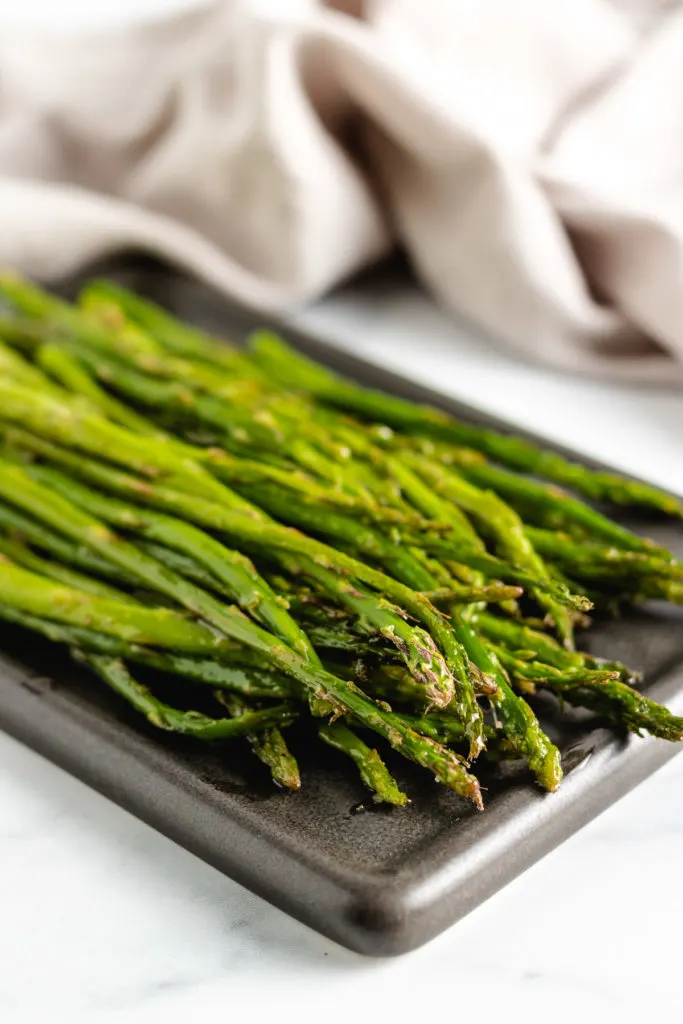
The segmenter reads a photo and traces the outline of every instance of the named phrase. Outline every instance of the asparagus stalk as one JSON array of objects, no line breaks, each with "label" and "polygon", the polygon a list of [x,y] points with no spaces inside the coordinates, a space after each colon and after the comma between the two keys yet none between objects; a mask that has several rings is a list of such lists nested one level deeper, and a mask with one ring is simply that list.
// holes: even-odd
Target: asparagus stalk
[{"label": "asparagus stalk", "polygon": [[[252,397],[253,389],[251,382],[237,379],[223,386],[221,398],[195,390],[184,377],[163,379],[141,372],[122,359],[72,342],[70,348],[84,365],[101,381],[136,403],[153,410],[166,411],[197,420],[214,428],[240,445],[251,445],[277,454],[285,440],[285,436],[274,419],[265,412],[256,416],[247,403],[239,402],[240,397]],[[323,465],[316,460],[316,466]]]},{"label": "asparagus stalk", "polygon": [[304,391],[331,405],[357,413],[366,418],[412,433],[424,434],[457,445],[467,445],[516,470],[542,477],[570,487],[593,499],[653,508],[671,515],[681,515],[682,510],[677,500],[659,489],[612,474],[589,469],[566,459],[558,453],[543,450],[532,442],[472,424],[466,424],[437,409],[413,403],[351,383],[293,351],[283,340],[266,331],[256,331],[251,336],[250,349],[258,366],[265,370],[279,383],[294,390]]},{"label": "asparagus stalk", "polygon": [[[0,619],[38,633],[54,642],[135,663],[162,673],[179,676],[189,681],[234,692],[252,698],[286,698],[292,696],[292,685],[286,678],[270,670],[267,661],[256,659],[252,653],[226,640],[222,642],[215,656],[225,660],[189,656],[174,652],[157,650],[83,627],[59,623],[21,610],[8,604],[0,603]],[[196,648],[200,651],[209,649],[200,642]],[[207,631],[202,631],[208,644],[211,638]]]},{"label": "asparagus stalk", "polygon": [[[281,787],[292,790],[301,789],[301,780],[297,761],[290,751],[280,729],[274,725],[261,731],[247,734],[247,739],[256,757],[269,767],[274,782]],[[217,699],[227,708],[231,716],[237,719],[254,715],[254,710],[244,698],[218,690],[216,694]]]},{"label": "asparagus stalk", "polygon": [[497,581],[470,586],[460,585],[451,581],[448,586],[437,588],[435,590],[423,592],[423,596],[437,605],[443,603],[460,605],[483,604],[501,604],[513,601],[522,596],[523,592],[521,587],[503,584]]},{"label": "asparagus stalk", "polygon": [[291,722],[293,710],[290,705],[285,704],[247,713],[239,717],[215,719],[195,711],[183,711],[172,707],[155,697],[148,688],[134,680],[121,660],[107,656],[78,651],[74,652],[80,661],[85,663],[112,689],[157,728],[207,740],[233,739],[258,733],[262,730]]},{"label": "asparagus stalk", "polygon": [[683,718],[672,715],[667,709],[646,697],[630,686],[618,679],[618,672],[607,670],[575,669],[564,671],[537,662],[521,661],[502,648],[494,647],[497,656],[520,680],[528,681],[561,694],[563,699],[573,704],[591,709],[613,720],[626,725],[629,730],[639,734],[643,731],[670,741],[677,741],[683,738]]},{"label": "asparagus stalk", "polygon": [[490,644],[491,649],[504,667],[531,692],[534,692],[536,682],[563,687],[600,685],[618,677],[618,673],[614,670],[581,668],[562,670],[542,663],[532,658],[523,659],[517,654],[495,644]]},{"label": "asparagus stalk", "polygon": [[21,611],[58,622],[92,629],[132,643],[216,657],[226,647],[233,655],[235,646],[198,623],[185,618],[182,614],[167,608],[149,608],[131,603],[106,599],[47,579],[13,565],[4,556],[0,556],[0,592],[4,603]]},{"label": "asparagus stalk", "polygon": [[47,377],[38,369],[0,341],[0,374],[27,387],[40,389],[59,398],[62,391]]},{"label": "asparagus stalk", "polygon": [[[283,501],[280,490],[268,486],[257,488],[254,497],[277,515],[287,514],[301,525],[321,531],[347,544],[351,540],[366,554],[375,557],[382,556],[396,574],[412,586],[419,589],[426,589],[425,579],[411,558],[403,554],[397,555],[388,549],[381,536],[369,530],[358,531],[356,523],[332,512],[321,515],[317,507],[306,508],[303,504]],[[518,560],[542,579],[545,573],[542,562],[535,555],[522,530],[517,528],[519,524],[513,512],[492,497],[479,496],[478,506],[481,511],[482,500],[489,510],[495,505],[493,518],[495,523],[503,522],[498,536],[506,543],[511,545]],[[569,616],[558,607],[562,602],[542,593],[541,600],[549,604],[565,636],[569,639],[570,631]],[[467,491],[470,497],[477,497],[477,492],[473,489],[468,490],[463,480],[459,486],[460,492]],[[226,411],[220,408],[215,414],[222,422]],[[454,476],[450,482],[451,488],[456,487],[457,480]],[[598,514],[587,510],[594,518]],[[392,561],[398,562],[397,566],[392,566]],[[610,528],[614,525],[605,520]]]},{"label": "asparagus stalk", "polygon": [[[246,558],[224,548],[216,541],[180,520],[127,505],[113,498],[104,498],[55,471],[35,468],[30,471],[62,494],[77,501],[80,507],[104,520],[125,530],[139,532],[147,538],[179,549],[207,568],[228,588],[243,608],[260,618],[294,649],[310,657],[311,647],[304,633],[280,605],[269,586],[257,575]],[[363,621],[390,637],[404,655],[409,668],[424,685],[427,698],[438,706],[447,704],[453,696],[453,677],[429,634],[406,623],[397,609],[392,609],[388,603],[368,593],[361,595],[355,586],[311,560],[302,560],[304,569],[325,585],[326,592],[339,598],[360,615]],[[100,483],[110,481],[111,473],[103,467],[96,476]],[[466,665],[459,665],[464,687],[469,686]],[[222,562],[229,557],[227,572]]]},{"label": "asparagus stalk", "polygon": [[[242,371],[246,363],[244,354],[234,350],[222,340],[218,341],[200,330],[181,322],[157,305],[107,280],[96,280],[89,283],[81,294],[81,302],[90,300],[105,301],[119,307],[123,316],[142,328],[169,352],[218,366],[225,371]],[[17,301],[19,308],[25,308]]]},{"label": "asparagus stalk", "polygon": [[[11,449],[0,463],[0,614],[117,666],[118,686],[135,698],[124,663],[138,663],[231,693],[303,696],[374,731],[480,807],[479,786],[462,760],[442,743],[467,741],[474,757],[487,737],[524,756],[544,787],[555,789],[561,778],[558,755],[525,701],[511,689],[506,666],[520,687],[549,686],[571,703],[580,703],[632,728],[679,740],[681,721],[623,684],[631,676],[626,667],[567,649],[526,622],[487,614],[480,602],[519,596],[497,580],[525,586],[569,638],[575,613],[597,602],[658,596],[683,601],[683,570],[669,553],[631,533],[559,489],[488,463],[485,434],[475,428],[469,451],[450,417],[358,388],[292,353],[276,339],[261,336],[249,358],[123,291],[95,286],[77,309],[15,279],[0,279],[0,291],[24,316],[0,325],[9,343],[34,356],[34,365],[0,344],[0,429]],[[533,453],[532,463],[517,464],[519,441],[492,434],[497,461],[538,475],[539,466],[556,467],[545,475],[597,497],[664,506],[661,493]],[[323,602],[315,615],[296,581],[284,585],[292,609],[242,556],[243,548],[312,578]],[[446,714],[411,717],[374,701],[345,679],[350,675],[376,694],[419,706],[430,687],[456,695]],[[119,586],[148,589],[151,599],[174,607],[146,608],[115,588],[74,571],[73,566]],[[286,771],[284,739],[273,724],[264,748],[276,771]],[[477,693],[492,695],[497,729],[484,728]],[[65,469],[12,465],[18,450]],[[213,434],[231,450],[208,449],[192,423]],[[499,557],[488,554],[469,517],[495,542]],[[226,597],[263,622],[265,630],[225,602]],[[153,411],[148,419],[125,404],[126,397]],[[358,738],[339,722],[340,747]],[[132,544],[108,530],[105,522],[137,538]],[[339,412],[343,408],[360,412],[365,425]],[[416,678],[392,660],[401,654]],[[316,644],[327,653],[323,669],[314,650]],[[435,601],[447,604],[451,619],[436,610]],[[320,540],[281,523],[296,524]]]},{"label": "asparagus stalk", "polygon": [[384,527],[400,526],[422,531],[443,529],[442,523],[428,520],[404,510],[379,505],[375,500],[347,494],[337,488],[322,485],[312,477],[294,464],[286,469],[245,458],[238,458],[221,449],[209,448],[196,451],[195,457],[220,479],[236,489],[263,484],[273,484],[287,491],[292,491],[301,501],[336,508],[348,515],[360,518]]},{"label": "asparagus stalk", "polygon": [[650,554],[657,554],[666,559],[671,556],[665,550],[656,546],[652,541],[637,535],[609,519],[597,510],[574,498],[557,487],[540,483],[488,464],[460,466],[460,472],[466,479],[482,488],[489,488],[508,501],[526,503],[542,511],[550,511],[569,521],[584,527],[589,533],[625,550],[638,551]]},{"label": "asparagus stalk", "polygon": [[[467,512],[479,518],[494,532],[497,544],[503,555],[536,577],[545,580],[550,579],[550,575],[542,559],[537,553],[525,532],[524,525],[518,515],[493,493],[481,490],[444,468],[423,458],[406,456],[409,466],[419,473],[444,497]],[[534,591],[535,598],[551,615],[561,637],[569,647],[573,644],[572,620],[566,608],[543,591]]]},{"label": "asparagus stalk", "polygon": [[[75,340],[105,352],[111,351],[113,344],[121,351],[157,353],[159,345],[139,332],[127,332],[120,323],[113,330],[91,321],[77,308],[27,281],[10,271],[0,274],[0,295],[24,317],[26,328],[22,335],[22,340],[30,349],[44,341],[64,339]],[[21,335],[21,324],[15,321],[15,325]]]},{"label": "asparagus stalk", "polygon": [[383,565],[391,574],[413,589],[419,591],[432,589],[436,584],[431,573],[426,570],[408,549],[398,545],[389,537],[348,517],[320,506],[308,505],[298,502],[291,502],[281,490],[271,487],[262,486],[249,488],[246,493],[249,498],[276,518],[294,524],[300,528],[323,536],[348,547],[358,554],[372,559]]},{"label": "asparagus stalk", "polygon": [[498,696],[494,700],[495,711],[500,718],[503,729],[513,748],[525,757],[540,784],[551,792],[558,788],[562,779],[562,772],[559,752],[544,733],[535,715],[529,705],[513,691],[505,673],[492,651],[463,619],[454,611],[453,619],[458,636],[472,659],[484,674],[494,677],[498,690]]},{"label": "asparagus stalk", "polygon": [[[230,599],[231,595],[229,589],[210,571],[194,559],[170,547],[140,538],[137,543],[142,550],[180,575],[184,576],[204,589],[214,592],[221,597]],[[278,599],[284,608],[288,608],[289,604]]]},{"label": "asparagus stalk", "polygon": [[[19,314],[15,312],[7,313],[3,312],[0,316],[0,338],[6,345],[28,356],[42,343],[46,340],[48,333],[41,322]],[[0,282],[0,297],[4,286]]]},{"label": "asparagus stalk", "polygon": [[[282,340],[266,332],[257,332],[251,341],[256,363],[249,365],[242,354],[179,322],[154,305],[108,282],[98,282],[90,288],[90,294],[118,305],[134,321],[146,327],[166,349],[220,366],[223,371],[249,373],[252,378],[265,366],[269,374],[297,391],[305,390],[330,403],[385,423],[447,439],[457,445],[466,444],[515,469],[550,479],[584,493],[591,498],[652,507],[671,514],[680,515],[679,502],[656,488],[572,463],[555,452],[548,452],[528,441],[457,421],[438,410],[420,406],[354,385],[293,352]],[[106,332],[85,329],[83,317],[75,310],[11,275],[4,274],[0,286],[0,292],[26,314],[67,326],[73,334],[92,345]]]},{"label": "asparagus stalk", "polygon": [[[285,469],[244,458],[238,458],[219,448],[202,448],[184,443],[177,438],[163,433],[159,427],[105,392],[89,375],[67,347],[56,345],[43,345],[38,351],[38,358],[46,368],[72,391],[87,396],[93,408],[115,423],[129,429],[134,433],[154,437],[181,457],[204,464],[218,478],[236,487],[262,483],[275,484],[287,492],[294,491],[301,502],[329,505],[355,517],[368,520],[382,526],[399,525],[419,530],[442,528],[439,523],[427,521],[405,510],[382,507],[375,501],[357,494],[353,497],[329,485],[323,486],[295,465]],[[106,381],[116,377],[116,370],[101,362],[102,358],[81,352],[81,360],[103,374]],[[222,409],[215,414],[219,424],[224,424],[226,410]],[[185,406],[188,386],[178,383]]]},{"label": "asparagus stalk", "polygon": [[[465,738],[462,725],[457,719],[445,712],[437,712],[429,715],[408,713],[401,710],[400,717],[413,728],[439,742],[446,744],[462,744]],[[518,756],[507,740],[492,726],[485,726],[487,744],[486,755],[504,752],[512,756]]]},{"label": "asparagus stalk", "polygon": [[568,689],[548,678],[542,685],[560,692],[563,700],[572,704],[590,709],[614,723],[627,726],[628,730],[639,735],[646,732],[656,737],[672,742],[677,742],[683,740],[683,718],[674,715],[666,708],[656,703],[626,684],[618,680],[611,680],[601,686],[581,687]]},{"label": "asparagus stalk", "polygon": [[318,735],[325,743],[350,757],[358,767],[362,781],[372,792],[374,802],[382,802],[397,806],[405,806],[409,801],[407,795],[401,791],[389,772],[376,749],[372,749],[341,720],[331,724],[325,724],[319,727]]},{"label": "asparagus stalk", "polygon": [[[381,635],[372,636],[369,640],[364,640],[359,636],[360,631],[354,632],[345,629],[333,628],[323,625],[314,626],[307,626],[307,632],[316,649],[339,650],[358,656],[367,655],[378,655],[385,659],[393,661],[400,658],[397,648],[388,643]],[[423,701],[425,697],[424,689],[421,682],[414,679],[415,687]],[[378,640],[383,642],[378,644]]]},{"label": "asparagus stalk", "polygon": [[69,566],[77,566],[92,575],[109,579],[118,584],[135,587],[139,584],[137,578],[117,568],[95,554],[85,546],[68,540],[56,532],[9,506],[0,503],[0,527],[9,537],[38,548],[55,556],[63,564]]},{"label": "asparagus stalk", "polygon": [[492,615],[486,611],[477,615],[476,626],[486,638],[513,651],[530,651],[538,661],[564,671],[573,670],[591,669],[617,672],[622,681],[631,682],[637,674],[621,663],[595,657],[584,652],[569,651],[562,647],[551,637],[522,623]]},{"label": "asparagus stalk", "polygon": [[105,417],[135,433],[159,437],[160,432],[154,425],[102,389],[84,369],[75,357],[63,346],[53,343],[40,345],[36,354],[36,361],[48,374],[59,382],[66,390],[82,396],[88,401],[95,410],[99,410]]},{"label": "asparagus stalk", "polygon": [[[184,500],[180,492],[150,485],[153,478],[168,477],[175,487],[186,487],[193,494],[193,501],[186,501],[182,514],[192,521],[206,514],[205,498],[216,508],[240,510],[256,519],[257,513],[202,470],[197,463],[182,459],[150,439],[140,439],[103,420],[84,415],[78,411],[48,402],[37,393],[7,385],[0,379],[0,418],[24,425],[28,422],[31,431],[135,470],[148,478],[147,486],[136,485],[138,498],[176,512]],[[479,551],[469,544],[460,544],[449,538],[447,542],[426,534],[420,541],[435,553],[467,564],[491,576],[533,586],[552,594],[555,599],[584,611],[591,605],[585,599],[567,594],[565,588],[553,582],[534,578],[520,569]],[[376,545],[377,535],[368,531],[358,532],[356,523],[337,515],[331,527],[328,513],[322,513],[323,527],[380,556],[383,552],[387,559],[395,559],[381,538]],[[349,566],[348,557],[306,537],[306,552],[299,546],[293,550],[323,557],[329,554],[333,561],[343,562],[365,582],[372,582],[356,571],[357,559]],[[432,579],[413,559],[407,563],[409,571],[420,575],[418,589],[432,589]],[[294,543],[295,532],[269,524],[272,531],[277,531],[285,549]],[[249,529],[245,517],[241,515],[242,533]],[[280,502],[285,513],[294,503]],[[212,483],[221,489],[217,493],[212,489]]]},{"label": "asparagus stalk", "polygon": [[[443,708],[453,700],[466,702],[471,691],[470,678],[464,661],[460,663],[456,680],[428,632],[406,621],[401,609],[365,589],[357,581],[333,572],[306,558],[300,558],[295,564],[290,557],[283,562],[292,571],[298,569],[315,581],[326,596],[333,596],[356,616],[361,630],[371,635],[379,635],[396,648],[414,679],[423,686],[426,700],[432,705]],[[459,685],[459,696],[455,697],[454,685]]]},{"label": "asparagus stalk", "polygon": [[[331,485],[352,497],[366,509],[376,507],[371,498],[383,494],[384,489],[367,467],[349,461],[350,450],[344,445],[331,443],[330,438],[316,426],[307,409],[299,410],[299,416],[293,420],[278,414],[278,408],[266,403],[254,404],[251,384],[242,380],[224,384],[207,394],[195,389],[191,372],[189,384],[179,367],[165,368],[170,376],[162,380],[130,368],[130,363],[79,347],[75,349],[81,361],[102,381],[130,399],[162,413],[187,417],[222,433],[228,446],[268,452],[272,456],[286,451],[289,458],[309,472],[327,483],[328,494]],[[146,359],[136,361],[137,365],[150,362]]]},{"label": "asparagus stalk", "polygon": [[21,386],[10,380],[0,378],[0,419],[55,441],[118,464],[149,478],[167,478],[186,487],[193,493],[206,496],[230,508],[245,508],[245,502],[217,480],[195,461],[178,453],[176,447],[162,439],[142,437],[124,429],[85,408],[76,401],[59,400],[39,390]]},{"label": "asparagus stalk", "polygon": [[673,559],[665,559],[657,555],[638,551],[626,551],[621,548],[607,546],[589,541],[581,543],[562,533],[526,526],[525,530],[535,546],[543,555],[559,563],[574,575],[591,580],[610,579],[616,576],[632,579],[637,586],[643,577],[661,579],[683,581],[683,564]]},{"label": "asparagus stalk", "polygon": [[[556,603],[579,612],[589,611],[592,606],[591,601],[584,596],[570,592],[566,586],[552,579],[535,576],[519,566],[481,551],[467,542],[463,542],[453,537],[437,537],[426,533],[419,541],[424,549],[446,560],[462,564],[493,578],[511,581],[518,585],[550,596]],[[407,534],[405,539],[412,543],[418,543],[417,538]]]},{"label": "asparagus stalk", "polygon": [[0,552],[13,563],[28,569],[38,574],[89,593],[119,601],[137,603],[134,598],[107,584],[75,570],[66,565],[42,558],[36,555],[25,545],[0,534]]}]

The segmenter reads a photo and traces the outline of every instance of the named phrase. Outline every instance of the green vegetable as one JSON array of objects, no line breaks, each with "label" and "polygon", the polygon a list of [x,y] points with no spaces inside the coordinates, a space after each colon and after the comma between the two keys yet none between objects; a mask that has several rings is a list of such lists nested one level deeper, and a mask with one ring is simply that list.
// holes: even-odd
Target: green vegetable
[{"label": "green vegetable", "polygon": [[[301,356],[268,331],[256,332],[246,352],[179,321],[154,304],[106,281],[92,282],[72,305],[11,274],[2,274],[0,334],[0,620],[66,646],[123,699],[156,726],[205,740],[243,737],[282,788],[301,787],[298,763],[281,730],[296,719],[295,743],[323,741],[353,760],[374,800],[403,807],[409,801],[385,766],[380,745],[387,744],[481,809],[482,798],[474,761],[522,757],[541,786],[553,792],[562,782],[560,755],[525,697],[541,687],[557,694],[561,704],[586,707],[616,726],[674,741],[683,739],[683,721],[633,688],[638,673],[616,661],[573,649],[573,632],[594,604],[599,613],[653,598],[683,604],[683,565],[666,550],[627,529],[576,496],[642,506],[681,516],[680,503],[654,488],[583,467],[522,439],[456,420],[445,413],[360,387]],[[215,701],[227,711],[223,717],[190,710],[201,690],[203,709]]]}]

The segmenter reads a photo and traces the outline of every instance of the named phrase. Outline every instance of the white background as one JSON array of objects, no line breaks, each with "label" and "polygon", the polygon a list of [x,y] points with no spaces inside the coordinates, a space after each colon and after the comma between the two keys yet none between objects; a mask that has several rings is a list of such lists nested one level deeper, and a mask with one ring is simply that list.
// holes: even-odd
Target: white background
[{"label": "white background", "polygon": [[[273,909],[18,744],[0,735],[0,1019],[11,1024],[102,1024],[210,1020],[296,1022],[391,1019],[399,1024],[430,1018],[517,1022],[634,1021],[647,1015],[680,1021],[683,1001],[680,983],[683,759],[679,759],[436,942],[401,961],[371,963],[344,952]],[[413,290],[386,286],[336,295],[299,318],[339,344],[445,391],[683,493],[683,397],[679,393],[585,381],[521,363],[447,318]],[[61,32],[189,5],[165,0],[25,0],[20,4],[0,0],[0,27],[48,25]]]}]

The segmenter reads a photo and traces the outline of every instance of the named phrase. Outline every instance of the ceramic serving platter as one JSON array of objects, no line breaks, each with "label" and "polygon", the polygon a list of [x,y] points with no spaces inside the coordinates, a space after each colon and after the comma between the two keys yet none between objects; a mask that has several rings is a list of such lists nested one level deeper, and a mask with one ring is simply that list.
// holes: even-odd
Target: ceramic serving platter
[{"label": "ceramic serving platter", "polygon": [[[543,794],[519,768],[490,768],[483,773],[487,810],[481,815],[455,794],[435,784],[428,774],[389,754],[389,766],[413,799],[408,809],[366,809],[353,765],[320,743],[301,745],[291,739],[302,767],[303,789],[291,795],[274,790],[264,769],[241,744],[210,746],[153,731],[56,647],[12,626],[0,627],[0,727],[278,907],[345,946],[375,957],[401,953],[423,944],[482,902],[671,758],[677,748],[660,741],[619,736],[582,711],[560,716],[549,697],[542,709],[551,734],[562,750],[566,779],[557,795]],[[596,625],[585,638],[587,648],[645,670],[645,692],[683,715],[683,615],[676,609],[653,607],[621,620]],[[232,308],[195,283],[166,273],[139,270],[122,274],[124,280],[168,305],[176,313],[238,340],[261,320]],[[436,405],[461,417],[511,430],[515,428],[327,346],[319,340],[287,332],[291,341],[323,363],[375,388]],[[673,548],[683,551],[683,526],[643,516],[628,523]]]}]

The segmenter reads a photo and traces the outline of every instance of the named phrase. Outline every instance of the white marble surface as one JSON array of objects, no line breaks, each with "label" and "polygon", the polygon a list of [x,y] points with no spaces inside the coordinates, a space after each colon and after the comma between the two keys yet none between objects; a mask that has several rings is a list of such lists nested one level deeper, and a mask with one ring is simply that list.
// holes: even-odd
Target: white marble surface
[{"label": "white marble surface", "polygon": [[[627,1023],[655,1015],[673,1023],[683,1016],[680,976],[683,840],[683,758],[679,758],[449,932],[420,951],[397,961],[368,962],[334,946],[269,906],[14,741],[0,734],[0,1020],[9,1024],[148,1024],[219,1020],[309,1024],[340,1019],[383,1020],[404,1024],[438,1011],[440,1019],[572,1024]],[[521,364],[455,327],[418,296],[387,291],[339,296],[306,315],[304,321],[344,345],[440,389],[472,400],[529,427],[683,492],[683,399],[679,394],[579,381]],[[0,23],[49,24],[64,29],[187,4],[190,0],[23,0],[0,0]]]},{"label": "white marble surface", "polygon": [[[0,1020],[13,1024],[150,1024],[222,1019],[311,1023],[351,1014],[363,1021],[388,1013],[396,1024],[409,1024],[428,1009],[466,1021],[629,1022],[658,1011],[666,1021],[680,1021],[683,1007],[680,973],[683,840],[683,757],[678,759],[447,933],[418,952],[394,961],[372,962],[347,953],[277,911],[16,742],[0,734]],[[351,293],[332,299],[303,317],[305,324],[327,332],[336,341],[455,394],[485,396],[487,406],[636,471],[683,490],[680,445],[683,438],[683,403],[679,395],[587,383],[522,365],[469,338],[417,295],[388,289],[376,293]]]}]

